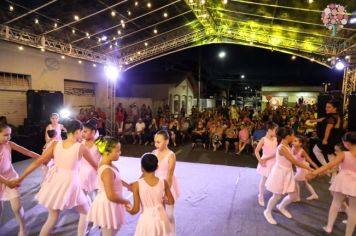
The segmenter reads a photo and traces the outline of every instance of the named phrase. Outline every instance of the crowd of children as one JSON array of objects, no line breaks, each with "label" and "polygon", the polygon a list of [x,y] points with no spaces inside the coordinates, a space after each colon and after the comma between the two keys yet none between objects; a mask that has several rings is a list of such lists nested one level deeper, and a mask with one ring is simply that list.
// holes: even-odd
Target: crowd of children
[{"label": "crowd of children", "polygon": [[[138,222],[135,235],[141,236],[150,235],[175,235],[174,201],[179,197],[180,193],[178,182],[174,174],[175,166],[175,155],[168,147],[169,134],[162,130],[155,135],[155,145],[157,149],[152,152],[142,155],[141,164],[142,177],[136,182],[129,184],[121,179],[119,169],[112,163],[120,158],[121,150],[121,145],[117,139],[105,136],[96,137],[97,130],[96,119],[92,119],[83,124],[78,120],[67,120],[63,125],[58,123],[58,114],[51,114],[51,124],[46,131],[46,143],[41,156],[10,141],[11,133],[11,128],[5,124],[1,124],[0,129],[0,198],[1,202],[0,213],[2,209],[2,201],[9,200],[14,213],[19,225],[19,235],[23,236],[28,234],[24,220],[24,211],[21,204],[18,188],[23,180],[39,166],[43,166],[43,177],[40,183],[40,189],[34,198],[48,210],[48,217],[41,229],[39,236],[50,235],[58,220],[59,214],[66,209],[75,209],[79,215],[77,235],[85,235],[88,230],[88,225],[91,221],[94,226],[99,226],[103,236],[117,235],[121,227],[125,222],[124,215],[125,209],[131,214],[136,214],[142,205],[142,213]],[[36,159],[18,176],[11,163],[11,150],[14,150]],[[123,186],[133,193],[133,205],[123,197]],[[67,137],[64,141],[57,134],[64,128],[67,133]],[[152,213],[156,213],[156,217],[152,220]]]}]

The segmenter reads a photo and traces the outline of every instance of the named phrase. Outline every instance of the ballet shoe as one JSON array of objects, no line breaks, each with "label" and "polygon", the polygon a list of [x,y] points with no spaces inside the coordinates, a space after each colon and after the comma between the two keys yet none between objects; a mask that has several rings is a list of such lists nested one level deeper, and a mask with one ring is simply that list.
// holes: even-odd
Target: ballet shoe
[{"label": "ballet shoe", "polygon": [[276,208],[287,218],[291,219],[292,217],[291,213],[286,209],[282,207],[279,205],[277,205]]},{"label": "ballet shoe", "polygon": [[264,207],[265,206],[264,197],[259,194],[258,195],[258,202],[260,206]]},{"label": "ballet shoe", "polygon": [[312,195],[306,198],[306,200],[317,200],[318,199],[318,195],[314,194],[316,195]]},{"label": "ballet shoe", "polygon": [[332,229],[328,229],[327,226],[325,226],[321,228],[325,231],[325,232],[329,234],[332,233]]},{"label": "ballet shoe", "polygon": [[263,213],[265,218],[269,224],[276,225],[277,223],[274,219],[271,214],[267,212],[267,211],[266,209]]}]

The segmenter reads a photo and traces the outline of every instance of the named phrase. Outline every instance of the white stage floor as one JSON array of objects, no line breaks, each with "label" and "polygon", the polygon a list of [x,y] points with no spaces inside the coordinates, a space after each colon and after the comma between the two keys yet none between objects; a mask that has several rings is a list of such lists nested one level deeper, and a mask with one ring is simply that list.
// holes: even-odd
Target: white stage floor
[{"label": "white stage floor", "polygon": [[[183,195],[176,203],[175,209],[177,230],[177,235],[188,236],[232,236],[239,235],[244,236],[261,235],[324,235],[321,227],[326,223],[328,210],[331,200],[326,178],[321,178],[312,182],[320,196],[320,200],[311,202],[304,200],[300,203],[292,204],[289,208],[295,219],[287,219],[275,210],[274,215],[279,224],[275,226],[269,225],[262,216],[263,208],[257,204],[257,193],[259,177],[254,169],[237,167],[178,162],[176,168],[176,172],[179,179]],[[38,192],[41,173],[40,167],[26,179],[20,188],[22,201],[25,211],[26,223],[31,235],[37,235],[47,216],[47,210],[34,200],[34,195]],[[121,157],[117,163],[122,179],[128,182],[134,182],[140,175],[140,158]],[[78,216],[75,211],[69,210],[62,213],[53,235],[69,236],[76,235],[76,231]],[[11,211],[9,202],[5,202],[3,214],[0,223],[0,235],[12,236],[16,235],[18,227]],[[133,235],[139,214],[133,216],[126,214],[126,223],[117,235]],[[340,213],[335,226],[334,235],[344,235],[345,226],[341,222],[346,216]],[[30,160],[26,160],[14,164],[16,170],[20,173],[28,164]],[[95,227],[88,235],[100,235],[99,230]],[[130,193],[125,191],[124,196],[130,197]],[[270,197],[270,193],[266,193],[266,200]],[[302,197],[305,198],[307,193],[303,191]]]}]

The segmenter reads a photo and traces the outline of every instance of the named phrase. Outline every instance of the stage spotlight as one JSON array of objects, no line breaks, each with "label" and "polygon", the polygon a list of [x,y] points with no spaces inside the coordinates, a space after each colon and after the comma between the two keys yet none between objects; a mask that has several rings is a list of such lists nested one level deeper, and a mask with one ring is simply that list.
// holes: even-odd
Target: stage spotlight
[{"label": "stage spotlight", "polygon": [[226,57],[226,52],[225,51],[221,51],[220,53],[219,51],[218,57],[221,58],[221,59]]},{"label": "stage spotlight", "polygon": [[114,81],[119,77],[119,71],[117,67],[111,66],[105,66],[104,68],[106,76],[111,80]]},{"label": "stage spotlight", "polygon": [[71,113],[70,112],[69,110],[64,108],[65,109],[60,110],[59,115],[60,113],[60,117],[64,119],[69,118]]},{"label": "stage spotlight", "polygon": [[344,62],[340,61],[339,61],[335,64],[335,68],[338,70],[342,70],[346,67],[345,66]]},{"label": "stage spotlight", "polygon": [[353,10],[352,15],[349,19],[348,24],[356,24],[356,11],[354,11]]},{"label": "stage spotlight", "polygon": [[103,41],[106,41],[107,39],[107,35],[106,37],[105,35],[101,37],[102,42]]}]

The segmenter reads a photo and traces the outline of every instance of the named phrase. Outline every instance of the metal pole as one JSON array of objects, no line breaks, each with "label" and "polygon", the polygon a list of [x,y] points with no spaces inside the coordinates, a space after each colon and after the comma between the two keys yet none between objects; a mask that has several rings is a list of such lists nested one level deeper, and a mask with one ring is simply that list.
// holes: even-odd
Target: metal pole
[{"label": "metal pole", "polygon": [[198,111],[202,110],[200,108],[200,104],[201,88],[201,47],[199,47],[199,54],[198,69],[198,98],[197,103]]}]

